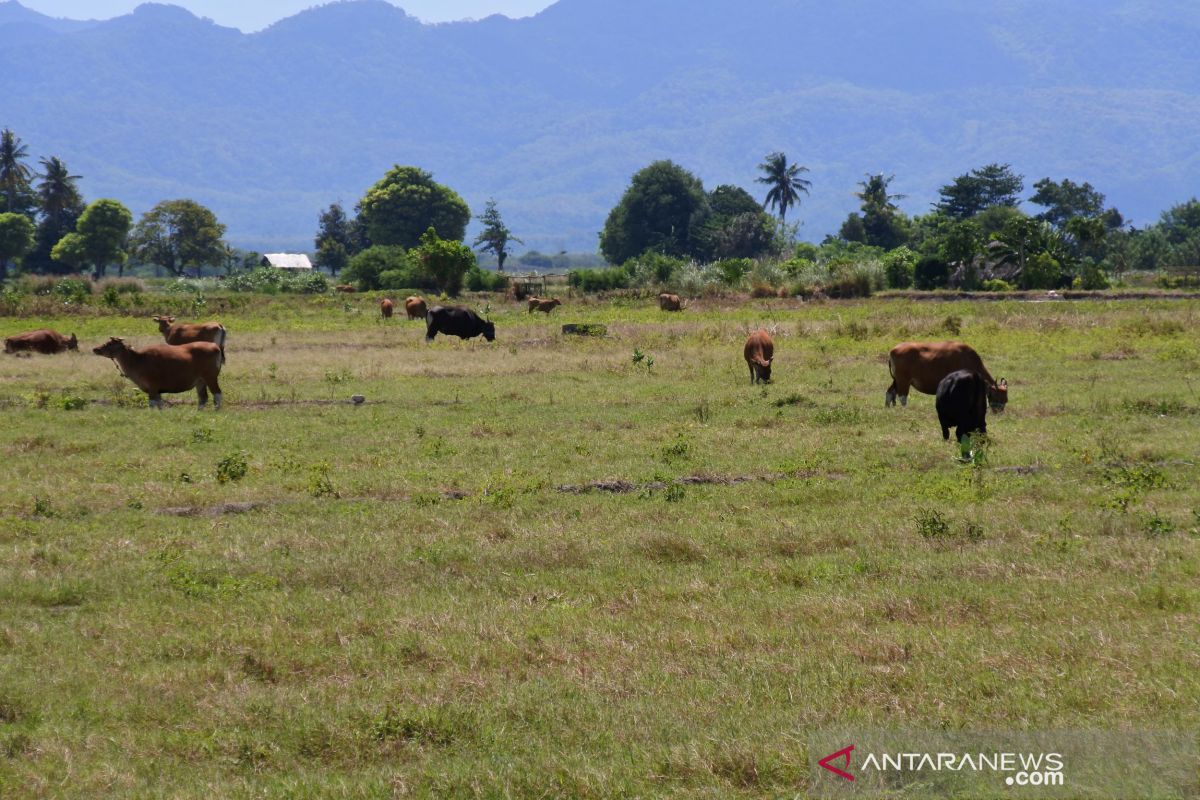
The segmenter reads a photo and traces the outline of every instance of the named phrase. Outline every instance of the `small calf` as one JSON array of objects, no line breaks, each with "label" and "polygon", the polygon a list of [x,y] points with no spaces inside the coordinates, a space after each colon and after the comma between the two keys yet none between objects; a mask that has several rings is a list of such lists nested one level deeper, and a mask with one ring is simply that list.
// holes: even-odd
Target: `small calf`
[{"label": "small calf", "polygon": [[961,445],[965,437],[975,432],[986,433],[986,416],[988,408],[988,381],[979,373],[968,370],[958,370],[943,377],[937,387],[935,404],[944,439],[949,440],[949,428],[954,426],[956,439]]},{"label": "small calf", "polygon": [[536,310],[548,314],[561,304],[560,300],[556,298],[548,299],[543,299],[535,297],[528,298],[528,309],[527,313],[531,313]]},{"label": "small calf", "polygon": [[660,309],[664,311],[671,311],[675,312],[682,311],[682,302],[680,297],[675,294],[665,293],[661,293],[658,298]]}]

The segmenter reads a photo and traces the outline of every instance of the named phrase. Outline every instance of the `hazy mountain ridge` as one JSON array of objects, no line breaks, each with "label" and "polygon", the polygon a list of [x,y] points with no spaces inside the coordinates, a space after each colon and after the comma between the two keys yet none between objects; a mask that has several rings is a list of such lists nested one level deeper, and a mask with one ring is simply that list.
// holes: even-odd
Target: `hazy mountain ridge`
[{"label": "hazy mountain ridge", "polygon": [[602,222],[634,171],[655,158],[671,158],[697,173],[709,187],[728,181],[751,189],[761,155],[778,148],[812,169],[813,192],[798,212],[811,238],[831,232],[857,203],[852,192],[866,171],[896,173],[895,190],[910,195],[903,208],[922,213],[942,182],[991,160],[1010,161],[1030,182],[1046,175],[1089,180],[1137,222],[1194,193],[1200,169],[1190,144],[1200,130],[1200,53],[1191,45],[1200,29],[1200,6],[1127,2],[1100,13],[1081,0],[996,0],[963,8],[949,0],[916,0],[899,10],[881,0],[753,0],[735,9],[718,0],[563,0],[533,18],[425,25],[381,0],[361,0],[314,8],[249,36],[169,6],[150,5],[113,20],[70,27],[11,3],[0,3],[0,125],[14,128],[35,156],[58,154],[80,175],[87,197],[117,196],[139,213],[160,199],[191,196],[216,210],[236,243],[259,247],[310,248],[318,210],[336,199],[350,205],[394,163],[419,164],[462,193],[476,213],[494,196],[512,229],[533,248],[593,249]]}]

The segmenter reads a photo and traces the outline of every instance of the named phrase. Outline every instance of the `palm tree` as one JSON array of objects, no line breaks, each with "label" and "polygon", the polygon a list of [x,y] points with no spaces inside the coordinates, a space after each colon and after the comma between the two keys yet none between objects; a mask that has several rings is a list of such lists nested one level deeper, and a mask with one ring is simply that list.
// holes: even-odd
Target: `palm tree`
[{"label": "palm tree", "polygon": [[17,206],[18,195],[29,193],[29,182],[33,174],[22,162],[27,156],[27,148],[11,129],[5,128],[0,134],[0,190],[4,195],[6,212],[21,211]]},{"label": "palm tree", "polygon": [[40,160],[43,170],[37,190],[43,216],[51,226],[57,228],[62,225],[68,216],[77,218],[83,207],[83,203],[76,184],[80,176],[72,175],[62,160],[56,157]]},{"label": "palm tree", "polygon": [[880,173],[875,175],[867,174],[867,180],[858,182],[863,191],[855,193],[862,202],[864,209],[875,209],[880,211],[893,212],[898,209],[894,201],[904,199],[907,195],[899,194],[889,194],[888,189],[895,176],[893,175],[885,177]]},{"label": "palm tree", "polygon": [[784,221],[788,208],[799,203],[799,195],[802,191],[807,196],[812,183],[799,175],[809,170],[805,167],[794,163],[789,164],[786,155],[781,152],[775,152],[766,156],[759,169],[765,174],[755,180],[770,187],[766,196],[764,207],[774,206],[778,208],[781,223]]}]

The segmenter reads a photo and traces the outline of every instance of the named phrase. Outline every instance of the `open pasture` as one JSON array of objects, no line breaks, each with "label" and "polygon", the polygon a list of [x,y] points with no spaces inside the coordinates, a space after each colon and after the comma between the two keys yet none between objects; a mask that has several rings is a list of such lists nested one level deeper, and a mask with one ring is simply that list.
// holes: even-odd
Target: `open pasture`
[{"label": "open pasture", "polygon": [[[548,317],[492,301],[497,342],[423,341],[423,323],[379,319],[377,296],[273,299],[180,319],[220,318],[229,330],[223,411],[197,413],[192,393],[157,413],[92,347],[117,334],[140,346],[161,341],[149,315],[0,319],[0,336],[45,325],[80,337],[80,353],[0,360],[0,797],[804,797],[809,729],[846,724],[932,728],[1195,728],[1200,722],[1200,309],[1196,302],[697,302],[680,314],[661,313],[652,301],[570,301]],[[931,396],[913,394],[907,408],[883,409],[889,347],[905,339],[966,340],[1011,387],[1008,411],[990,417],[986,458],[966,466],[941,438]],[[741,344],[761,324],[775,337],[774,384],[751,387]],[[562,322],[607,324],[608,338],[562,337]]]}]

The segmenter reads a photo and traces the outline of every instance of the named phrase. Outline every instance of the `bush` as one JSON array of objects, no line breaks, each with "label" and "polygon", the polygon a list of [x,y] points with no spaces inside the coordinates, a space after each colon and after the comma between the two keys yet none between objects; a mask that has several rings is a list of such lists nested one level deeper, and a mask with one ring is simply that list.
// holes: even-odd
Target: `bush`
[{"label": "bush", "polygon": [[714,266],[720,272],[722,281],[728,286],[739,286],[746,275],[753,269],[755,263],[752,259],[744,258],[728,259],[717,262]]},{"label": "bush", "polygon": [[1075,288],[1081,288],[1085,290],[1102,290],[1110,288],[1110,281],[1108,276],[1105,271],[1095,264],[1087,261],[1082,267],[1080,274],[1074,281]]},{"label": "bush", "polygon": [[914,268],[914,286],[920,290],[929,290],[943,288],[948,284],[950,273],[950,265],[942,259],[935,256],[926,256],[918,261]]},{"label": "bush", "polygon": [[[341,279],[347,283],[356,284],[360,290],[374,290],[382,288],[381,277],[384,272],[401,272],[405,275],[412,275],[414,266],[405,249],[399,246],[383,245],[376,245],[361,251],[352,258],[341,274]],[[404,286],[413,286],[412,282],[402,282]]]},{"label": "bush", "polygon": [[628,288],[630,284],[630,273],[623,267],[613,267],[605,269],[582,269],[568,271],[568,284],[585,292],[597,292]]},{"label": "bush", "polygon": [[205,283],[210,279],[179,279],[168,289],[172,291],[198,292],[206,288],[222,288],[234,292],[246,292],[272,294],[283,293],[308,294],[318,294],[327,292],[329,288],[329,281],[322,273],[316,272],[293,274],[271,267],[261,267],[249,272],[237,274],[220,283],[210,286]]},{"label": "bush", "polygon": [[847,262],[843,261],[834,263],[829,266],[829,277],[823,288],[828,297],[835,298],[869,297],[874,290],[883,287],[884,275],[881,265],[876,261],[858,262]]},{"label": "bush", "polygon": [[913,285],[914,273],[918,258],[917,254],[906,247],[899,247],[884,255],[882,261],[886,286],[895,289],[907,289]]},{"label": "bush", "polygon": [[647,252],[636,258],[628,261],[624,264],[625,270],[631,275],[633,284],[637,286],[662,286],[670,284],[675,276],[687,263],[682,259],[654,252]]},{"label": "bush", "polygon": [[476,266],[469,270],[466,276],[466,286],[469,291],[478,292],[503,292],[507,290],[509,283],[508,277],[502,273],[496,271],[488,270]]},{"label": "bush", "polygon": [[1059,262],[1047,253],[1040,253],[1027,259],[1021,278],[1022,287],[1026,289],[1052,289],[1058,286],[1061,276],[1061,267]]},{"label": "bush", "polygon": [[989,279],[983,281],[980,285],[980,290],[986,292],[1006,292],[1013,291],[1014,287],[1006,281],[999,279]]}]

